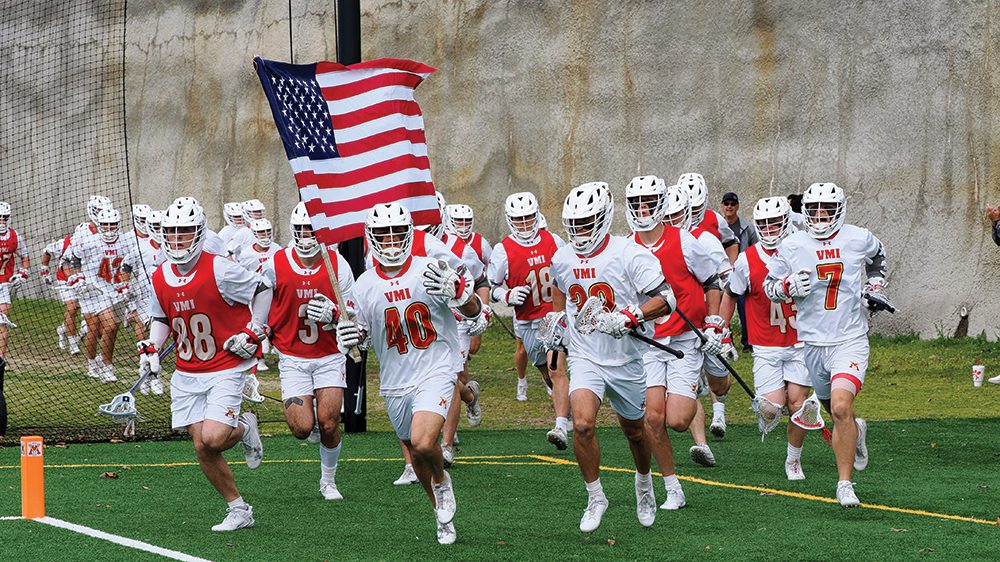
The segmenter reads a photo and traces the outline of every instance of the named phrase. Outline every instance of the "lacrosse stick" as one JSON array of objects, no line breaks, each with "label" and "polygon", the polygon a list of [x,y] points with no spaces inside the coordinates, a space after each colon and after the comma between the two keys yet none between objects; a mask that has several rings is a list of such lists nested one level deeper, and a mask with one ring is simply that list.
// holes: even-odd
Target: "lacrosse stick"
[{"label": "lacrosse stick", "polygon": [[758,427],[761,434],[761,441],[763,442],[766,435],[775,429],[780,423],[782,416],[782,408],[773,402],[766,398],[758,395],[751,402],[751,410],[757,415]]},{"label": "lacrosse stick", "polygon": [[821,405],[815,392],[803,403],[801,408],[789,418],[796,425],[807,430],[816,430],[825,428],[825,423],[821,415]]},{"label": "lacrosse stick", "polygon": [[261,394],[259,391],[260,383],[256,376],[257,370],[257,364],[254,364],[247,378],[243,391],[243,396],[245,400],[257,404],[263,403],[267,399],[277,402],[282,403],[282,401],[276,398],[266,395]]},{"label": "lacrosse stick", "polygon": [[[594,296],[590,296],[587,300],[580,308],[576,317],[575,324],[578,331],[583,334],[588,334],[593,333],[596,329],[599,315],[606,312],[603,298]],[[634,331],[629,331],[628,335],[633,338],[670,354],[677,358],[684,358],[684,353],[661,343],[651,338],[639,334]]]},{"label": "lacrosse stick", "polygon": [[[547,314],[543,319],[539,328],[539,334],[542,342],[553,342],[562,341],[566,330],[568,326],[565,311],[561,311],[554,314]],[[552,356],[549,367],[551,371],[558,369],[557,358],[560,351],[558,347],[549,348],[552,352]]]},{"label": "lacrosse stick", "polygon": [[[148,377],[153,375],[147,364],[140,372],[140,376],[130,389],[123,393],[117,395],[108,403],[99,405],[98,415],[103,414],[108,415],[116,422],[124,425],[123,434],[126,437],[134,436],[135,421],[141,420],[136,409],[134,393]],[[175,344],[172,342],[158,354],[161,360],[173,349]]]},{"label": "lacrosse stick", "polygon": [[19,326],[12,322],[6,314],[0,312],[0,326],[3,326],[11,328],[16,328]]},{"label": "lacrosse stick", "polygon": [[506,324],[498,314],[494,314],[493,317],[511,337],[516,339],[516,336],[510,327],[509,328]]},{"label": "lacrosse stick", "polygon": [[884,310],[892,314],[896,312],[896,307],[884,295],[877,293],[864,293],[863,296],[867,302],[871,317]]},{"label": "lacrosse stick", "polygon": [[[728,361],[720,355],[716,355],[717,358],[727,370],[737,381],[751,399],[755,399],[756,396],[752,389],[745,383]],[[673,311],[678,314],[689,328],[696,334],[703,344],[707,339],[703,332],[693,324],[689,318],[678,308]]]}]

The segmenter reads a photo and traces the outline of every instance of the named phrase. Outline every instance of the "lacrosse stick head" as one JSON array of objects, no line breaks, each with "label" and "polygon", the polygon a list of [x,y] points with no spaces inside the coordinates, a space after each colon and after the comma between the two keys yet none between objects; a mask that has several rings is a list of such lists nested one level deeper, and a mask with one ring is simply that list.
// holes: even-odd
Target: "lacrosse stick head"
[{"label": "lacrosse stick head", "polygon": [[778,405],[761,395],[757,395],[751,402],[751,410],[757,415],[758,427],[761,433],[762,443],[765,436],[776,428],[780,424],[782,413],[782,407]]},{"label": "lacrosse stick head", "polygon": [[579,309],[575,321],[576,330],[583,334],[590,334],[595,331],[598,323],[598,316],[602,313],[606,312],[604,298],[596,296],[590,296]]},{"label": "lacrosse stick head", "polygon": [[128,424],[139,418],[135,403],[135,398],[131,392],[125,392],[115,396],[110,402],[99,406],[99,414],[103,414],[109,416],[116,422],[122,424]]},{"label": "lacrosse stick head", "polygon": [[265,399],[259,392],[259,381],[255,374],[247,374],[246,381],[244,388],[243,395],[246,400],[253,403],[263,403]]},{"label": "lacrosse stick head", "polygon": [[543,318],[539,328],[540,339],[550,351],[558,346],[549,347],[548,342],[562,341],[567,327],[567,315],[563,310],[562,312],[546,314]]},{"label": "lacrosse stick head", "polygon": [[825,423],[821,415],[821,405],[815,393],[804,402],[802,407],[790,417],[792,423],[807,430],[816,430],[825,428]]}]

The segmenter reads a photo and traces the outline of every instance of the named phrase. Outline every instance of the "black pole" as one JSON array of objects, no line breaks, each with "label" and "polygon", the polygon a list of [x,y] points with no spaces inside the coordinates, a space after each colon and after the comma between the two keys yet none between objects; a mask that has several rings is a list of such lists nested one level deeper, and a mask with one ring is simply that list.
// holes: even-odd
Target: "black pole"
[{"label": "black pole", "polygon": [[[361,62],[361,45],[360,0],[336,0],[337,20],[336,38],[337,44],[337,63],[348,65]],[[362,364],[356,364],[348,358],[346,371],[347,385],[344,400],[343,427],[347,433],[366,432],[367,402],[367,392],[359,392],[361,385],[365,383],[366,352],[362,352]],[[360,237],[339,244],[340,252],[350,265],[355,278],[361,275],[365,270],[363,241]],[[361,403],[360,415],[355,415],[358,399]]]}]

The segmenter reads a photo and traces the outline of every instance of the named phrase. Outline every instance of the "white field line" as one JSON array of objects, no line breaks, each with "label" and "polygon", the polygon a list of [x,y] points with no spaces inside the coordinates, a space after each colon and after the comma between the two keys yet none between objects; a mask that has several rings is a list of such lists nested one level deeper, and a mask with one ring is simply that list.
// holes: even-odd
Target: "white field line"
[{"label": "white field line", "polygon": [[0,516],[0,521],[20,520],[24,518],[20,516],[2,516],[1,518]]},{"label": "white field line", "polygon": [[32,520],[42,523],[69,530],[131,548],[157,554],[167,558],[188,562],[208,562],[207,560],[180,552],[160,547],[140,541],[108,533],[102,531],[50,517],[43,517]]}]

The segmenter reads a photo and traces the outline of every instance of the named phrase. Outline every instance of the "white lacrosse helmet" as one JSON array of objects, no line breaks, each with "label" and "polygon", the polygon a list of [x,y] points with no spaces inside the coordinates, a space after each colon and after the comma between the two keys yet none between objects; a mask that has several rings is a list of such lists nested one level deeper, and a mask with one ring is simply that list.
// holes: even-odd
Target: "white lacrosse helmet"
[{"label": "white lacrosse helmet", "polygon": [[242,202],[242,209],[244,220],[248,223],[252,220],[263,218],[265,217],[266,208],[260,200],[256,199],[253,199]]},{"label": "white lacrosse helmet", "polygon": [[470,206],[463,204],[446,205],[446,211],[448,219],[448,226],[450,230],[463,239],[467,239],[472,235],[474,226],[474,211]]},{"label": "white lacrosse helmet", "polygon": [[91,195],[87,205],[87,215],[91,222],[96,226],[97,224],[97,215],[102,209],[112,208],[112,203],[110,199],[104,196]]},{"label": "white lacrosse helmet", "polygon": [[542,226],[538,203],[536,197],[531,192],[518,192],[510,195],[506,198],[505,205],[506,220],[512,236],[528,243],[533,240]]},{"label": "white lacrosse helmet", "polygon": [[837,233],[845,221],[846,201],[843,190],[833,183],[814,183],[803,193],[802,200],[803,212],[807,230],[813,237],[818,239],[827,238]]},{"label": "white lacrosse helmet", "polygon": [[648,175],[633,178],[626,187],[625,191],[626,201],[626,218],[631,229],[636,232],[652,230],[662,222],[664,206],[664,197],[666,190],[665,182],[656,176]]},{"label": "white lacrosse helmet", "polygon": [[606,182],[589,182],[572,189],[564,202],[562,213],[562,221],[573,248],[578,254],[589,255],[603,243],[611,228],[614,208],[613,197]]},{"label": "white lacrosse helmet", "polygon": [[389,204],[376,204],[369,212],[365,222],[365,235],[370,249],[375,259],[384,266],[399,266],[406,262],[410,255],[413,237],[413,226],[411,214],[399,203],[394,202]]},{"label": "white lacrosse helmet", "polygon": [[106,208],[98,212],[97,217],[97,221],[98,231],[103,241],[107,243],[112,243],[116,241],[120,234],[121,216],[120,212],[113,208]]},{"label": "white lacrosse helmet", "polygon": [[299,256],[306,258],[315,256],[319,253],[321,246],[313,233],[311,221],[305,206],[304,202],[299,202],[293,210],[290,221],[290,226],[293,238],[293,242],[295,249]]},{"label": "white lacrosse helmet", "polygon": [[678,184],[687,189],[689,198],[689,202],[691,209],[691,223],[693,227],[697,226],[703,221],[707,205],[707,198],[708,190],[703,176],[697,173],[684,173],[678,180]]},{"label": "white lacrosse helmet", "polygon": [[422,225],[418,228],[435,237],[440,238],[444,232],[444,225],[448,222],[447,207],[443,194],[437,190],[435,193],[441,218],[441,224],[426,225]]},{"label": "white lacrosse helmet", "polygon": [[234,227],[239,227],[244,226],[245,221],[244,219],[242,202],[230,202],[224,204],[224,218],[227,224]]},{"label": "white lacrosse helmet", "polygon": [[173,205],[193,205],[203,209],[199,201],[193,197],[188,196],[184,196],[178,198],[174,200]]},{"label": "white lacrosse helmet", "polygon": [[753,211],[753,220],[755,229],[763,247],[769,249],[777,248],[780,243],[789,233],[788,227],[790,223],[790,207],[786,197],[778,196],[760,199],[756,204]]},{"label": "white lacrosse helmet", "polygon": [[5,202],[0,202],[0,235],[6,235],[9,228],[9,225],[11,213],[11,207],[9,203]]},{"label": "white lacrosse helmet", "polygon": [[199,256],[202,250],[206,226],[204,211],[196,202],[191,202],[192,198],[180,198],[185,200],[171,204],[163,214],[161,226],[161,237],[167,259],[174,264],[182,264],[187,263]]},{"label": "white lacrosse helmet", "polygon": [[148,220],[149,214],[152,210],[149,205],[141,204],[137,204],[132,206],[133,223],[135,230],[143,234],[148,234],[147,222]]},{"label": "white lacrosse helmet", "polygon": [[163,215],[164,215],[163,211],[151,210],[147,218],[146,223],[150,238],[159,245],[163,245],[162,227]]},{"label": "white lacrosse helmet", "polygon": [[664,199],[663,222],[680,229],[687,230],[691,229],[691,207],[689,203],[688,189],[680,185],[673,185],[666,188]]},{"label": "white lacrosse helmet", "polygon": [[256,244],[265,249],[269,248],[273,241],[273,230],[272,225],[268,219],[256,219],[250,222],[250,229],[254,235]]}]

